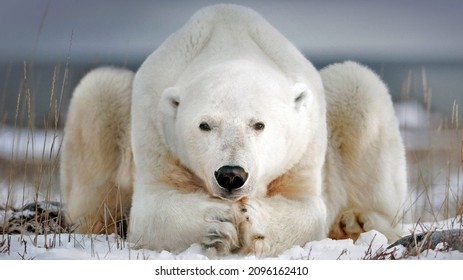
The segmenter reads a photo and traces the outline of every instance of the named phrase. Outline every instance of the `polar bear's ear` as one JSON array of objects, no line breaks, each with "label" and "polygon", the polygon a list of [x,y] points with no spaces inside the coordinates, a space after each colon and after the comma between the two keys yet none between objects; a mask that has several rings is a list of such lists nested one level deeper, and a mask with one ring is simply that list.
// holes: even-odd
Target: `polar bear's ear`
[{"label": "polar bear's ear", "polygon": [[175,118],[177,111],[177,109],[180,104],[180,93],[179,95],[180,90],[179,89],[174,87],[170,87],[170,88],[165,89],[161,97],[161,99],[159,105],[162,112],[167,115],[171,117]]},{"label": "polar bear's ear", "polygon": [[294,96],[295,107],[297,111],[299,111],[301,107],[306,106],[310,101],[312,97],[312,93],[308,86],[306,84],[302,83],[295,83],[292,89]]}]

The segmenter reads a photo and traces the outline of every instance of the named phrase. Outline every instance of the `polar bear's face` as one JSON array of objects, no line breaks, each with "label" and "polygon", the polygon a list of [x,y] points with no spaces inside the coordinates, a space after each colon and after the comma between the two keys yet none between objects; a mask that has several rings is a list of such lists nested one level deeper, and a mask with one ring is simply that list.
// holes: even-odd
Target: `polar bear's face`
[{"label": "polar bear's face", "polygon": [[172,153],[178,157],[181,162],[203,181],[206,188],[211,194],[225,199],[236,200],[242,197],[266,192],[267,185],[297,162],[305,150],[307,142],[308,108],[311,93],[307,85],[292,82],[277,70],[241,61],[219,65],[204,72],[180,86],[167,89],[163,94],[160,104],[163,115],[163,127],[167,145]]}]

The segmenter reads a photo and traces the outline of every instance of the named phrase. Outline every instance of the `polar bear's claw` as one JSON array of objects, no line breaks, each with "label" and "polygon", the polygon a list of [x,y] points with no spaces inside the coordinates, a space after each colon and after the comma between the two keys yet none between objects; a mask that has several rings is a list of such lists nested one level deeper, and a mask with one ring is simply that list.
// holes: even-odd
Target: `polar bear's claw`
[{"label": "polar bear's claw", "polygon": [[240,246],[238,234],[234,221],[235,220],[231,209],[222,212],[218,210],[214,209],[209,212],[206,217],[206,231],[201,243],[204,249],[207,251],[217,255],[225,255],[237,250]]}]

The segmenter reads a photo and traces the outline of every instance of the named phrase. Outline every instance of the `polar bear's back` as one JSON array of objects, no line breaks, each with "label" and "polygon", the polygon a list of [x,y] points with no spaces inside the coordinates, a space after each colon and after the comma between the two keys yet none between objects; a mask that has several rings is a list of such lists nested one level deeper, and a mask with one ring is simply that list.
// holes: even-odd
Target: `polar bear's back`
[{"label": "polar bear's back", "polygon": [[[292,78],[305,81],[313,85],[313,91],[320,93],[322,87],[318,73],[311,63],[277,30],[255,11],[242,6],[230,4],[218,4],[201,9],[192,16],[181,29],[174,33],[157,49],[147,58],[137,73],[134,83],[134,96],[148,92],[153,95],[151,100],[155,102],[165,89],[176,84],[179,78],[187,72],[195,74],[205,65],[210,65],[216,61],[245,58],[270,60],[273,65]],[[147,103],[143,101],[139,103]]]}]

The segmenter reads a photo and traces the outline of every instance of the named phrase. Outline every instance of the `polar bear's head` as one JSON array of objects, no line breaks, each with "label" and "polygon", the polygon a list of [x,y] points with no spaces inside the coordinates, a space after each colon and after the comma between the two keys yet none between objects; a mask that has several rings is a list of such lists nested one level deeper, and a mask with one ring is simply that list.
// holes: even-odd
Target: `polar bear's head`
[{"label": "polar bear's head", "polygon": [[162,114],[162,126],[165,142],[171,152],[192,172],[203,181],[206,188],[212,195],[227,199],[235,200],[242,197],[265,192],[268,183],[292,167],[300,158],[306,149],[310,127],[310,110],[313,97],[309,86],[290,79],[283,74],[278,68],[245,60],[238,60],[219,64],[202,71],[197,75],[179,80],[175,87],[170,87],[163,92],[158,108]]}]

